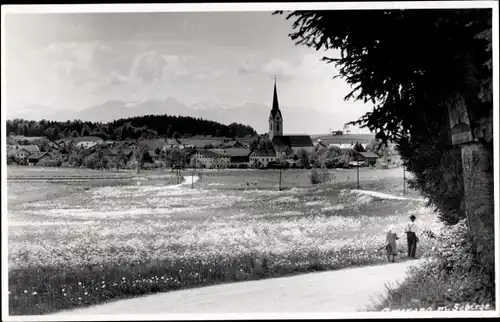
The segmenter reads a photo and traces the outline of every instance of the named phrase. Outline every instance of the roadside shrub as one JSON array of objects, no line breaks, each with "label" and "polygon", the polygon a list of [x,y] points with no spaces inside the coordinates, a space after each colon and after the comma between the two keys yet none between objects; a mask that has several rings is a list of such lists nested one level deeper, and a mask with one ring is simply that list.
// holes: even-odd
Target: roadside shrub
[{"label": "roadside shrub", "polygon": [[315,168],[311,170],[309,176],[311,184],[318,184],[327,182],[331,181],[331,176],[327,168],[323,167],[319,169],[319,170]]},{"label": "roadside shrub", "polygon": [[16,161],[14,156],[9,156],[7,159],[7,163],[8,165],[12,165],[16,164]]}]

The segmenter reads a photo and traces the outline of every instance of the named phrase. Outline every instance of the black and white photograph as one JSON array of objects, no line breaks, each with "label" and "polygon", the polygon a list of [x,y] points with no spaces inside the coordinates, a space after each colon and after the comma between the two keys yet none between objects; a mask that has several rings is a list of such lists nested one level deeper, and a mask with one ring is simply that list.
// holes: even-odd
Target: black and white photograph
[{"label": "black and white photograph", "polygon": [[2,315],[4,321],[302,319],[455,317],[498,317],[499,178],[498,21],[499,7],[497,1],[348,2],[2,5],[1,80]]}]

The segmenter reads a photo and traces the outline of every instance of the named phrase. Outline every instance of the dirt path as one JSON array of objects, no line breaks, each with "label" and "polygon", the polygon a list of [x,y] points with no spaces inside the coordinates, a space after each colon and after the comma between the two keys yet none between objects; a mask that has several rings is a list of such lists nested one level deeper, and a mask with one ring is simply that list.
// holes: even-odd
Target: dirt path
[{"label": "dirt path", "polygon": [[406,200],[419,201],[426,202],[426,199],[420,198],[413,198],[398,196],[388,194],[379,192],[366,190],[352,189],[351,192],[359,194],[363,194],[372,196],[383,199],[402,200]]},{"label": "dirt path", "polygon": [[57,313],[56,315],[103,314],[155,314],[188,313],[296,313],[354,312],[362,310],[376,302],[378,294],[384,294],[386,284],[393,286],[404,279],[408,267],[421,264],[422,260],[393,263],[376,266],[346,269],[328,272],[314,273],[297,276],[220,285],[158,294],[124,300],[120,300],[97,306]]}]

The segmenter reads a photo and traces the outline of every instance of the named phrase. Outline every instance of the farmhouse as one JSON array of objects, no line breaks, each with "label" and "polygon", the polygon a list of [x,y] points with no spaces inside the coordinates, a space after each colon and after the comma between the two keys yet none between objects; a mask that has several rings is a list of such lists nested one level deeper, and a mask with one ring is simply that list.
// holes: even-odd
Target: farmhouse
[{"label": "farmhouse", "polygon": [[253,167],[267,167],[268,163],[271,162],[276,161],[276,154],[272,152],[259,151],[255,150],[251,152],[250,157],[250,166]]},{"label": "farmhouse", "polygon": [[358,161],[365,162],[369,165],[375,165],[379,156],[376,154],[372,152],[358,152],[356,155],[357,162]]},{"label": "farmhouse", "polygon": [[46,152],[34,152],[30,154],[27,159],[28,163],[33,164],[35,164],[44,158],[47,158],[51,156]]},{"label": "farmhouse", "polygon": [[249,156],[251,151],[249,149],[243,148],[231,148],[227,149],[211,149],[210,151],[214,152],[222,156],[228,156],[230,159],[230,166],[239,166],[243,164],[248,166],[249,162]]},{"label": "farmhouse", "polygon": [[29,156],[31,153],[25,149],[23,148],[19,150],[14,154],[14,155],[16,159],[26,160]]},{"label": "farmhouse", "polygon": [[40,151],[37,145],[8,145],[7,148],[7,155],[10,156],[14,156],[17,158],[22,159],[26,159],[31,153],[38,152]]},{"label": "farmhouse", "polygon": [[216,168],[214,167],[220,168],[227,167],[230,163],[230,156],[220,154],[210,150],[202,149],[204,150],[199,150],[194,153],[191,158],[191,162],[198,166],[204,166],[208,168]]},{"label": "farmhouse", "polygon": [[122,146],[123,147],[132,151],[140,150],[138,149],[140,148],[139,146],[136,142],[132,141],[125,141]]}]

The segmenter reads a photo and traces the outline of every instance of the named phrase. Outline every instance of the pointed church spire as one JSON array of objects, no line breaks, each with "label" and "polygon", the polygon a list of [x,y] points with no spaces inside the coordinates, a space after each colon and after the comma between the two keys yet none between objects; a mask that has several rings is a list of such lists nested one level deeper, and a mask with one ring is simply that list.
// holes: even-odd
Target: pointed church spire
[{"label": "pointed church spire", "polygon": [[283,135],[283,121],[279,107],[277,91],[276,80],[276,75],[274,78],[274,88],[273,103],[269,119],[269,138],[272,140],[275,136],[279,136]]},{"label": "pointed church spire", "polygon": [[276,76],[274,76],[274,93],[273,100],[272,111],[274,112],[279,110],[279,106],[278,99],[276,83]]}]

